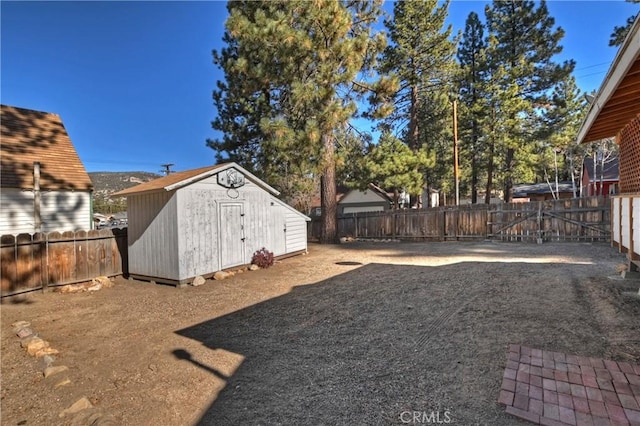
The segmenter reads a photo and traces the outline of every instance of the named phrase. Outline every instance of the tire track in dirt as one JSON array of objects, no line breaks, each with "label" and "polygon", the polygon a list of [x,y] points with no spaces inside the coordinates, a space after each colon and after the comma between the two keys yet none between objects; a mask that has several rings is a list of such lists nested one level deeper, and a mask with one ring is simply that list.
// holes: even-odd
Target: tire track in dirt
[{"label": "tire track in dirt", "polygon": [[[427,326],[425,330],[415,342],[415,346],[419,348],[424,346],[432,338],[438,335],[441,329],[452,317],[460,312],[464,308],[474,301],[478,296],[478,294],[472,296],[462,303],[460,303],[456,309],[450,310],[446,310]],[[468,289],[464,289],[456,294],[453,298],[454,301],[461,301],[464,293],[468,293]]]}]

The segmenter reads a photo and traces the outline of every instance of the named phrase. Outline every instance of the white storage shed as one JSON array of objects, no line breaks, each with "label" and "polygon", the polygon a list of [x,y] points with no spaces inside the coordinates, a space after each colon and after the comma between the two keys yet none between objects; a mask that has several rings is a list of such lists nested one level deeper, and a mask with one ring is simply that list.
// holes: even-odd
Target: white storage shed
[{"label": "white storage shed", "polygon": [[127,196],[128,230],[128,259],[130,276],[170,284],[185,284],[197,276],[209,276],[217,271],[248,264],[256,251],[264,247],[276,256],[291,255],[307,251],[307,222],[309,218],[277,198],[280,193],[234,162],[175,173],[119,192],[114,195]]}]

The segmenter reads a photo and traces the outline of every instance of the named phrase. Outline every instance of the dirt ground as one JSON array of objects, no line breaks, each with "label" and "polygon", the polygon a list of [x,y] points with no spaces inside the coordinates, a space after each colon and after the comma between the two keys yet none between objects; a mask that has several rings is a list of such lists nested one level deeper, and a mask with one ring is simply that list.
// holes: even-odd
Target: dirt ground
[{"label": "dirt ground", "polygon": [[[385,424],[417,423],[433,413],[454,424],[512,425],[518,423],[496,403],[509,343],[581,355],[640,362],[640,301],[623,295],[635,282],[614,279],[625,259],[612,248],[601,244],[427,243],[357,243],[334,246],[311,245],[309,254],[283,260],[270,269],[246,272],[222,281],[208,281],[200,287],[177,288],[118,278],[114,287],[95,292],[74,294],[36,293],[3,301],[1,308],[1,421],[2,425],[103,424],[156,425],[227,424]],[[42,361],[26,354],[12,328],[13,322],[30,321],[33,328],[59,352],[53,365],[68,365],[69,371],[44,379]],[[63,417],[58,415],[82,397],[87,397],[94,407]],[[70,384],[54,387],[68,377]]]}]

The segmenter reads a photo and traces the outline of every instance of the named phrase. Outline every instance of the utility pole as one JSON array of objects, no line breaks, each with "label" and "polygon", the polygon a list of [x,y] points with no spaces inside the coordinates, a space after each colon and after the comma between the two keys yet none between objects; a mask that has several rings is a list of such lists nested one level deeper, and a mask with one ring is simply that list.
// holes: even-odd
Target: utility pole
[{"label": "utility pole", "polygon": [[168,164],[163,164],[160,166],[164,168],[162,171],[161,169],[161,173],[164,173],[166,177],[167,176],[173,172],[173,171],[169,168],[175,164],[172,163],[166,163]]},{"label": "utility pole", "polygon": [[459,205],[459,172],[458,149],[458,137],[457,114],[457,100],[453,99],[453,139],[454,169],[455,191],[455,206]]}]

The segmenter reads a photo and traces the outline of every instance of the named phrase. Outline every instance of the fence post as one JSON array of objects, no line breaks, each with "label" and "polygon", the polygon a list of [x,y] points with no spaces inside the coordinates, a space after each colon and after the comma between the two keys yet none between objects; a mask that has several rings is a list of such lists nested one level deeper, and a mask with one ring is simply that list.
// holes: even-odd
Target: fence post
[{"label": "fence post", "polygon": [[354,214],[354,239],[357,239],[358,237],[358,216],[357,212],[355,213]]},{"label": "fence post", "polygon": [[541,210],[542,206],[541,202],[538,202],[537,224],[538,228],[537,233],[537,241],[536,239],[537,244],[542,244],[543,240],[542,235],[542,212]]}]

